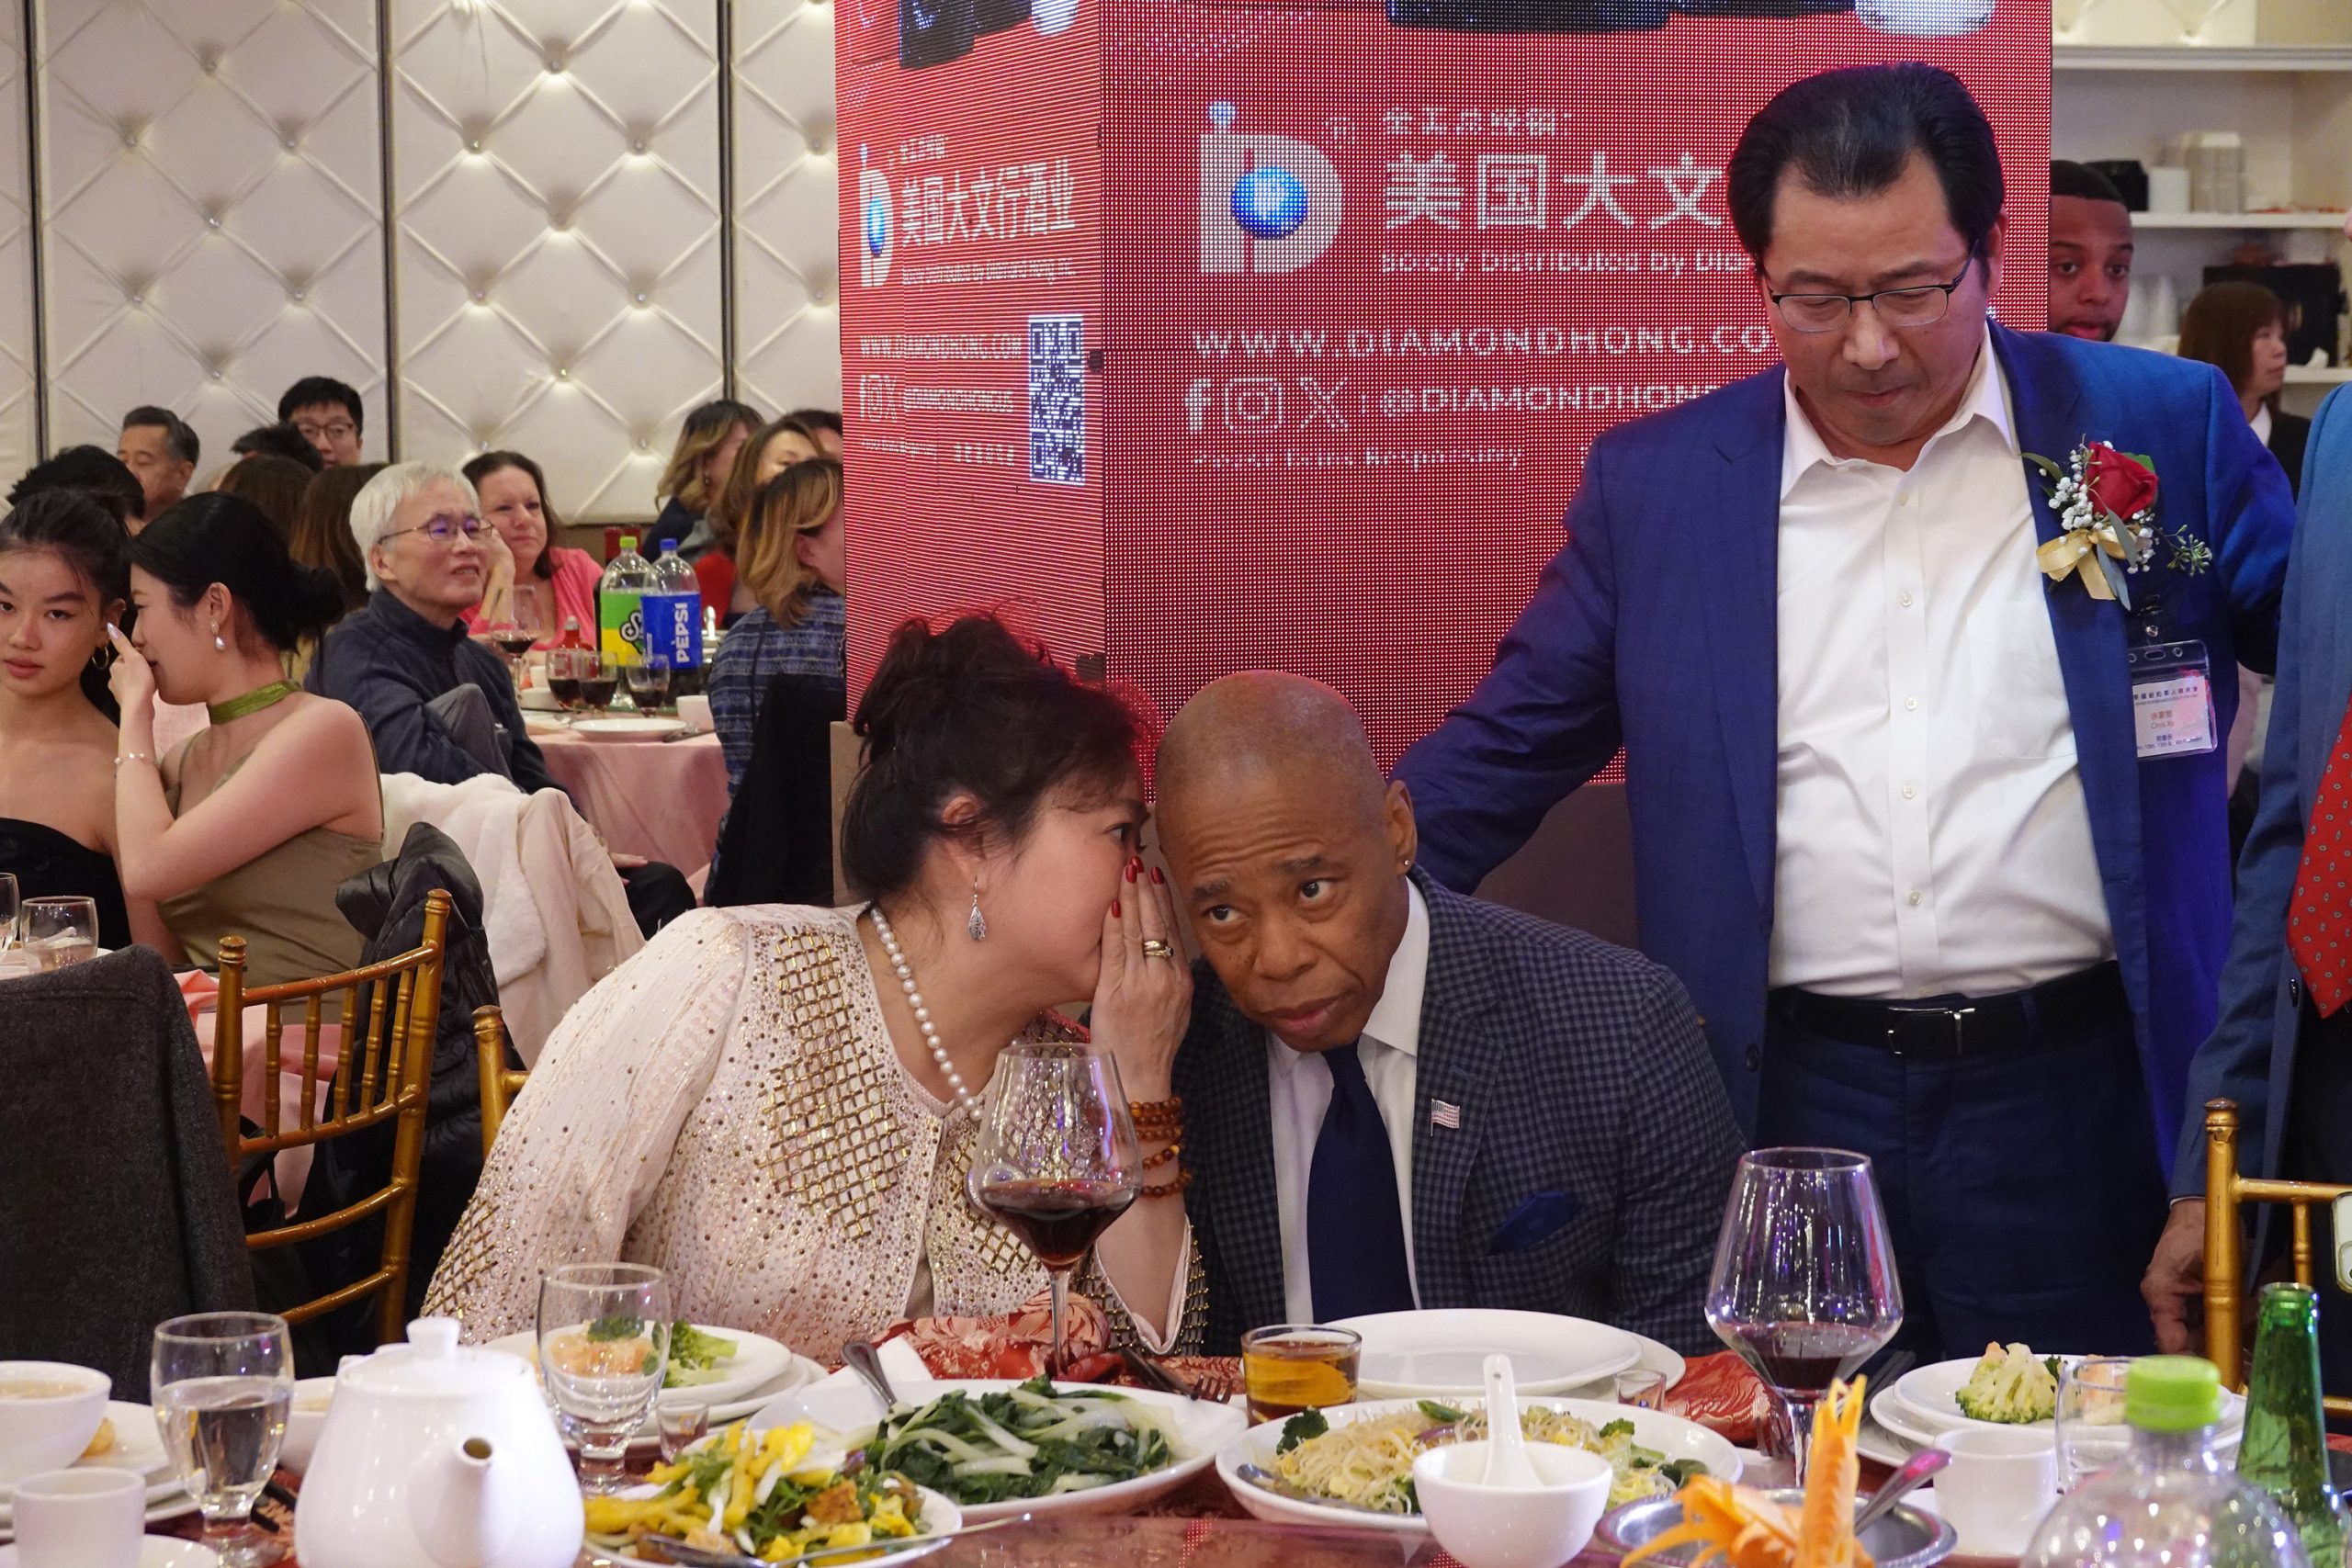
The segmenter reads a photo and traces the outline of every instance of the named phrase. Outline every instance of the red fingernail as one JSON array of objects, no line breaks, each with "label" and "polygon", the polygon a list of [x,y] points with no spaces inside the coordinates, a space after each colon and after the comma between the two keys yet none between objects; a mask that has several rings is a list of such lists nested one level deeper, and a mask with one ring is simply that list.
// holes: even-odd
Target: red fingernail
[{"label": "red fingernail", "polygon": [[1136,880],[1136,863],[1132,861],[1126,866],[1125,874],[1126,882],[1133,885]]},{"label": "red fingernail", "polygon": [[1155,886],[1165,886],[1165,879],[1159,867],[1153,866],[1150,872],[1151,880]]},{"label": "red fingernail", "polygon": [[1121,915],[1121,905],[1115,898],[1111,910],[1112,918],[1118,919]]}]

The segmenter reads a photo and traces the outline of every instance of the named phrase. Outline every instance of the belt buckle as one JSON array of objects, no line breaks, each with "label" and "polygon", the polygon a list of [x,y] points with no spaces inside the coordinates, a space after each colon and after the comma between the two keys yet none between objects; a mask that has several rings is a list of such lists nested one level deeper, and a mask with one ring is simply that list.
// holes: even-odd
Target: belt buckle
[{"label": "belt buckle", "polygon": [[[1966,1020],[1977,1011],[1973,1005],[1960,1008],[1897,1008],[1891,1010],[1900,1017],[1939,1017],[1949,1021],[1951,1031],[1951,1056],[1956,1059],[1965,1055]],[[1890,1026],[1886,1032],[1888,1053],[1899,1059],[1910,1055],[1905,1048],[1903,1030]]]}]

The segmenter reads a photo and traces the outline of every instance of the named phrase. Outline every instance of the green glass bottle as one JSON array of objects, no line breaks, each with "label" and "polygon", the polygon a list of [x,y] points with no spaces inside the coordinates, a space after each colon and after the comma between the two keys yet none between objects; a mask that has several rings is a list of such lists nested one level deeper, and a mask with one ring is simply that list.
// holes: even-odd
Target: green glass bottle
[{"label": "green glass bottle", "polygon": [[2238,1468],[2241,1477],[2270,1495],[2297,1528],[2314,1568],[2345,1568],[2347,1535],[2345,1504],[2330,1482],[2319,1375],[2316,1296],[2310,1288],[2290,1283],[2270,1284],[2261,1292],[2247,1411]]}]

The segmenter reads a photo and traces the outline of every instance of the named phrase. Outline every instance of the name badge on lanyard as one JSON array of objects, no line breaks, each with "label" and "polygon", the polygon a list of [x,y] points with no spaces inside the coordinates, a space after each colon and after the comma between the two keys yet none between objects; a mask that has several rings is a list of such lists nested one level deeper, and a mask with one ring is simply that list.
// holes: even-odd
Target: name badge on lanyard
[{"label": "name badge on lanyard", "polygon": [[2138,758],[2146,759],[2201,754],[2216,750],[2220,740],[2211,687],[2210,658],[2201,640],[2143,643],[2128,650],[2127,660],[2131,671]]}]

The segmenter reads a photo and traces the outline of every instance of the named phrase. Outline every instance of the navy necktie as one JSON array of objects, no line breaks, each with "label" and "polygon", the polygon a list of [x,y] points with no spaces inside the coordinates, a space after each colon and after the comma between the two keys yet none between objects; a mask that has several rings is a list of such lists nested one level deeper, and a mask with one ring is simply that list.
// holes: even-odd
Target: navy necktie
[{"label": "navy necktie", "polygon": [[1356,1042],[1317,1054],[1331,1074],[1332,1095],[1314,1148],[1307,1197],[1307,1250],[1315,1317],[1323,1321],[1414,1308],[1396,1177],[1387,1134],[1360,1061]]}]

